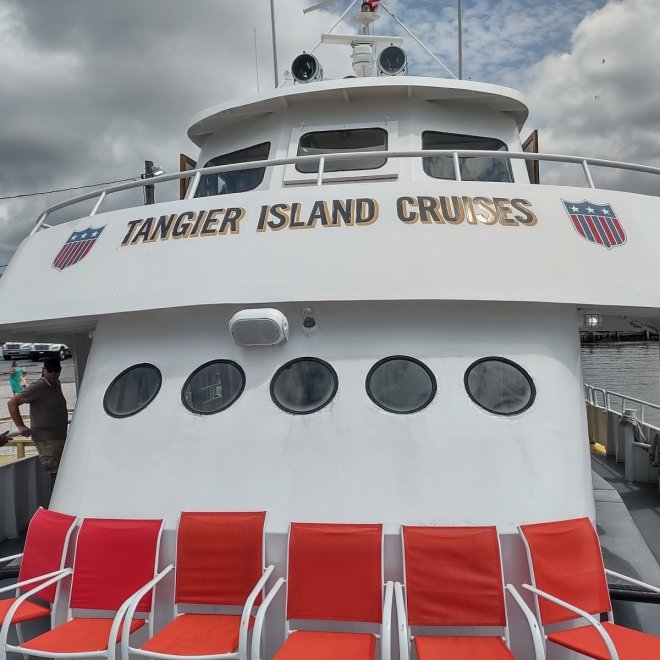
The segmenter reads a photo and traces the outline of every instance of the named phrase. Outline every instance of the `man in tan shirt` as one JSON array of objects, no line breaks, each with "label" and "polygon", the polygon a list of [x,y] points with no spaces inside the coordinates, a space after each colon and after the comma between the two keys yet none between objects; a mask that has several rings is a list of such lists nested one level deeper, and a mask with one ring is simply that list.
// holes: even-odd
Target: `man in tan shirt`
[{"label": "man in tan shirt", "polygon": [[[59,381],[61,366],[58,358],[45,358],[41,377],[8,401],[7,405],[9,413],[19,433],[25,437],[32,437],[38,452],[40,461],[44,469],[51,474],[52,483],[54,485],[67,434],[68,416],[66,403]],[[18,407],[26,403],[30,405],[30,428],[25,425]]]}]

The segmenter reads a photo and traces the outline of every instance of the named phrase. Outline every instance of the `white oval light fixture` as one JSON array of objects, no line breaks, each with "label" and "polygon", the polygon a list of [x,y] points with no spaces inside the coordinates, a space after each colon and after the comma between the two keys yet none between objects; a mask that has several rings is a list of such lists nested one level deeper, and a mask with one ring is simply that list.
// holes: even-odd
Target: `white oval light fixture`
[{"label": "white oval light fixture", "polygon": [[244,309],[233,315],[229,322],[230,334],[236,343],[243,346],[269,346],[278,344],[287,340],[289,325],[287,319],[279,310],[271,308]]}]

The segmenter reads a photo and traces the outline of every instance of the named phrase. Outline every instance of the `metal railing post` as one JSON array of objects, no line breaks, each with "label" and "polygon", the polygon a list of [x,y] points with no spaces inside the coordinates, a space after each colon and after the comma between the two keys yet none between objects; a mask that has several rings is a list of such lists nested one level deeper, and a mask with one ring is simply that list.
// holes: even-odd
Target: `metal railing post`
[{"label": "metal railing post", "polygon": [[452,156],[453,160],[454,172],[456,181],[462,181],[460,170],[460,162],[459,157],[457,152],[453,152]]},{"label": "metal railing post", "polygon": [[193,177],[192,181],[189,184],[185,197],[186,200],[194,198],[195,194],[196,194],[199,182],[201,179],[201,172],[197,172]]},{"label": "metal railing post", "polygon": [[105,198],[107,194],[105,190],[100,194],[99,198],[95,204],[90,214],[92,216],[96,215],[96,214],[98,210]]},{"label": "metal railing post", "polygon": [[325,157],[322,156],[319,160],[318,172],[317,181],[317,186],[318,186],[322,185],[323,179],[325,161]]},{"label": "metal railing post", "polygon": [[587,160],[583,160],[582,163],[583,168],[587,182],[590,188],[595,188],[595,186],[589,169]]}]

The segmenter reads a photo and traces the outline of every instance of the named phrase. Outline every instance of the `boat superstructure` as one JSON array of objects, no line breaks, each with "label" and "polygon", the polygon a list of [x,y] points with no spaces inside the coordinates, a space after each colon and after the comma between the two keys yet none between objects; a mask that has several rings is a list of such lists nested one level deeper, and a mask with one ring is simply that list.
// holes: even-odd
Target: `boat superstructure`
[{"label": "boat superstructure", "polygon": [[[401,578],[400,524],[498,525],[506,580],[518,585],[528,577],[517,525],[594,514],[577,324],[585,314],[629,315],[652,319],[660,315],[654,268],[660,228],[648,220],[660,206],[658,198],[594,187],[589,166],[599,165],[659,173],[652,168],[572,157],[524,153],[520,133],[528,114],[523,97],[514,90],[490,84],[407,76],[339,79],[296,85],[207,109],[193,118],[187,134],[200,150],[195,171],[158,177],[147,183],[188,180],[183,199],[103,211],[113,192],[144,184],[140,182],[81,196],[78,202],[96,198],[92,212],[53,226],[45,213],[16,253],[0,283],[0,327],[7,337],[58,333],[75,354],[80,390],[51,507],[80,516],[161,516],[165,521],[164,556],[170,562],[179,512],[195,510],[267,510],[267,560],[283,575],[289,522],[384,522],[386,578]],[[533,159],[579,163],[585,174],[585,187],[534,185],[527,164]],[[518,657],[531,657],[520,619],[511,625]],[[269,632],[269,648],[277,648],[278,630]],[[607,288],[594,274],[609,273]]]}]

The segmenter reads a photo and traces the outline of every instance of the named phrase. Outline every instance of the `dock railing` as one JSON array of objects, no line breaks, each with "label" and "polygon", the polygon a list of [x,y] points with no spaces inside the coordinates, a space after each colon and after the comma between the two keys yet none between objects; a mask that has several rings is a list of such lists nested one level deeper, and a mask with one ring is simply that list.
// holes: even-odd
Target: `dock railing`
[{"label": "dock railing", "polygon": [[[26,526],[39,506],[47,507],[50,499],[51,487],[51,476],[42,467],[36,452],[28,455],[25,448],[34,447],[32,440],[21,435],[14,429],[12,419],[4,416],[0,421],[0,432],[10,429],[8,446],[16,447],[16,456],[10,455],[7,462],[0,462],[0,542],[8,538],[16,538]],[[29,427],[30,415],[23,415],[24,420]],[[74,410],[69,409],[69,421]]]},{"label": "dock railing", "polygon": [[[659,483],[657,446],[660,439],[660,421],[660,405],[603,388],[585,384],[584,388],[587,411],[589,441],[603,445],[608,456],[614,456],[617,462],[625,463],[625,480],[631,482]],[[655,419],[651,420],[652,414],[656,412]]]},{"label": "dock railing", "polygon": [[451,158],[453,163],[453,180],[462,182],[461,159],[476,158],[490,158],[507,161],[514,160],[578,164],[581,168],[588,188],[596,188],[591,169],[597,167],[656,175],[660,175],[660,168],[609,160],[553,154],[483,150],[395,150],[391,151],[369,151],[329,153],[320,155],[310,155],[245,162],[204,168],[200,168],[127,182],[92,191],[52,205],[41,213],[31,233],[52,227],[46,221],[53,212],[92,199],[96,200],[90,213],[80,217],[90,217],[98,214],[107,197],[112,194],[146,186],[153,186],[171,181],[189,180],[185,199],[195,198],[202,176],[229,172],[303,164],[318,164],[318,172],[314,180],[284,184],[288,187],[296,186],[323,185],[326,165],[334,161],[358,160],[367,158],[372,159],[430,158],[439,157]]}]

